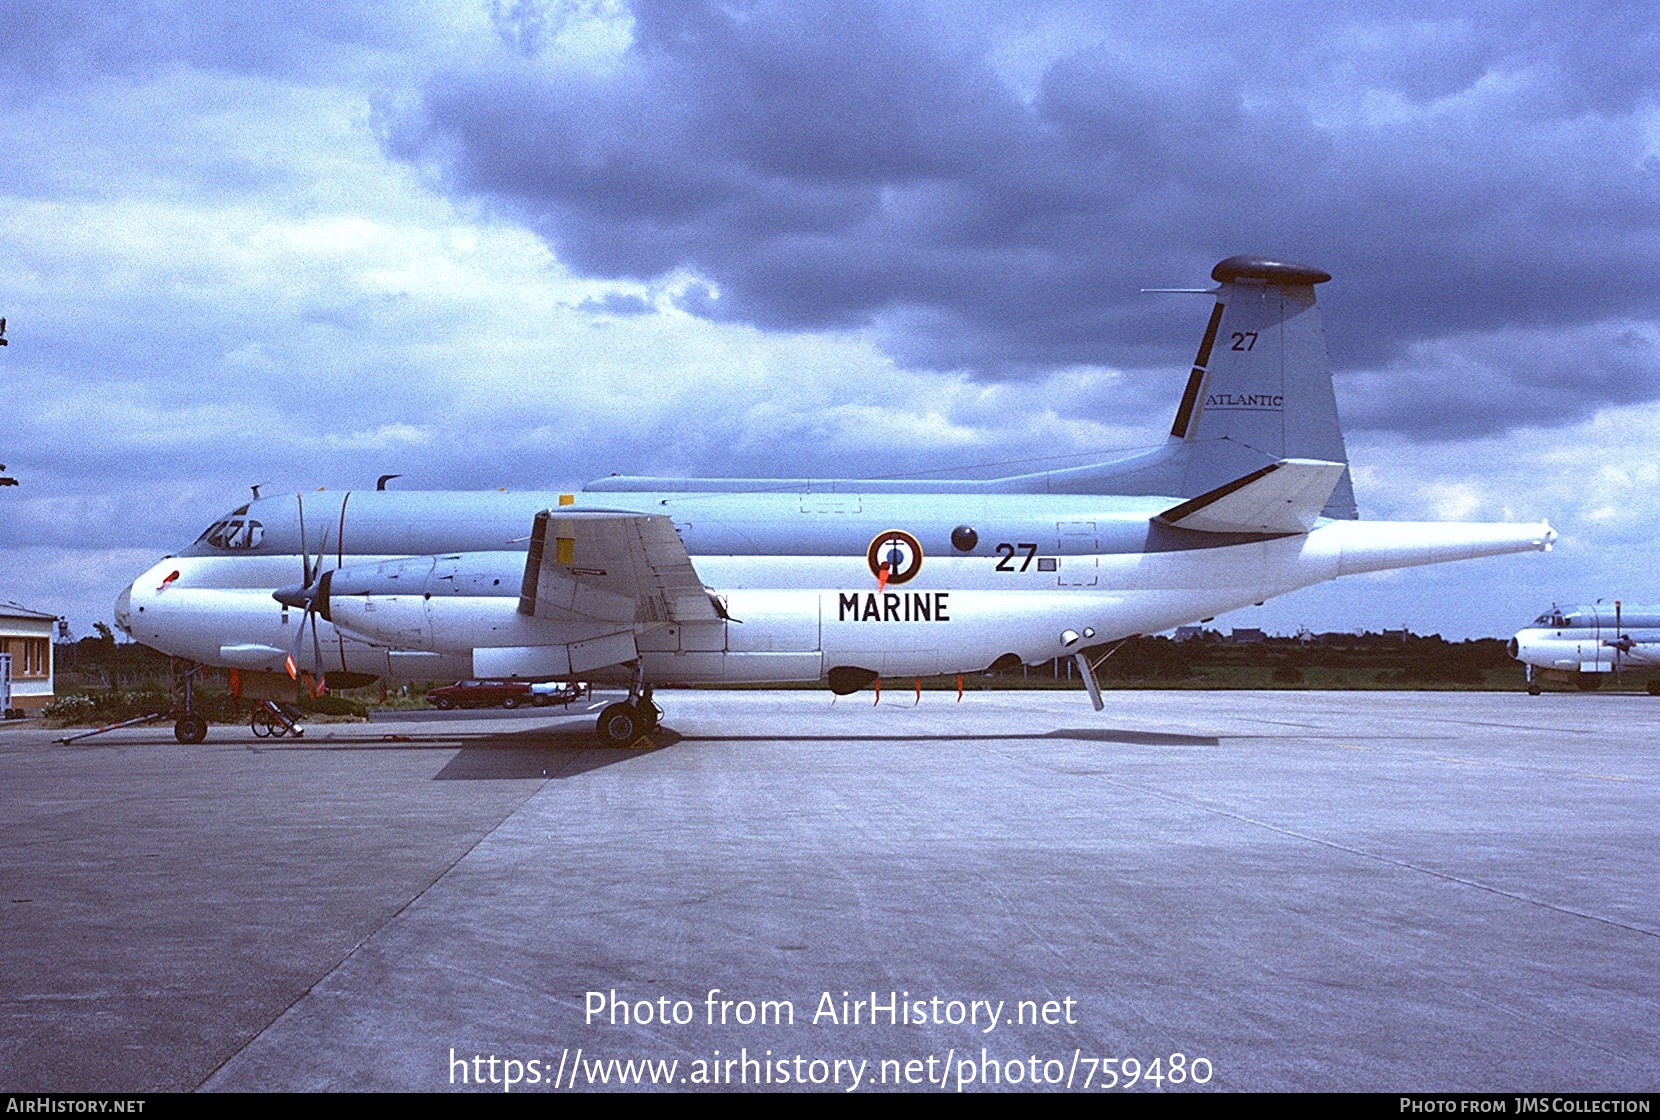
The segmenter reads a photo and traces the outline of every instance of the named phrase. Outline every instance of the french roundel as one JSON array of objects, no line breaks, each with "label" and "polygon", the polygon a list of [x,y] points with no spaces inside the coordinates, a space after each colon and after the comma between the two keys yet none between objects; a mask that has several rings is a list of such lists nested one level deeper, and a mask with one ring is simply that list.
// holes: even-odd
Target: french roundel
[{"label": "french roundel", "polygon": [[901,530],[889,530],[875,537],[867,550],[867,562],[872,574],[880,580],[886,567],[886,584],[902,584],[914,578],[920,570],[923,562],[923,549],[914,536]]}]

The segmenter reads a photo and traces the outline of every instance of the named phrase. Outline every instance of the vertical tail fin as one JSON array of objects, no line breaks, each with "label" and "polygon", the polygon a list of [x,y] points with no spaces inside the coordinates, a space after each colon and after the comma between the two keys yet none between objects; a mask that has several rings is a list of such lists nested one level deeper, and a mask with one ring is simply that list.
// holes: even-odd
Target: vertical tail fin
[{"label": "vertical tail fin", "polygon": [[[1166,445],[1153,452],[1122,461],[1002,480],[994,486],[1003,490],[1198,497],[1286,458],[1348,463],[1339,422],[1315,286],[1331,279],[1328,273],[1308,266],[1263,258],[1236,256],[1220,262],[1213,270],[1216,297]],[[1357,516],[1351,480],[1345,470],[1321,513],[1328,518],[1353,519]]]},{"label": "vertical tail fin", "polygon": [[[1306,266],[1258,258],[1234,257],[1217,264],[1211,276],[1221,285],[1171,433],[1171,440],[1191,445],[1189,471],[1205,475],[1210,485],[1221,485],[1236,476],[1230,463],[1217,477],[1205,470],[1204,461],[1214,455],[1219,440],[1254,450],[1269,460],[1301,458],[1348,462],[1338,418],[1321,318],[1313,287],[1330,279],[1329,273]],[[1345,474],[1327,504],[1325,516],[1354,518],[1353,485]]]}]

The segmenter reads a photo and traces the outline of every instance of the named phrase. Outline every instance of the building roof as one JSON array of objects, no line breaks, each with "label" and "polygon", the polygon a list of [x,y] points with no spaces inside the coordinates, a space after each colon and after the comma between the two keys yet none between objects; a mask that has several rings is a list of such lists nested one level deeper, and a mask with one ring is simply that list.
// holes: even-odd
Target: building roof
[{"label": "building roof", "polygon": [[57,619],[58,615],[31,610],[11,601],[0,600],[0,617],[25,618],[53,621]]}]

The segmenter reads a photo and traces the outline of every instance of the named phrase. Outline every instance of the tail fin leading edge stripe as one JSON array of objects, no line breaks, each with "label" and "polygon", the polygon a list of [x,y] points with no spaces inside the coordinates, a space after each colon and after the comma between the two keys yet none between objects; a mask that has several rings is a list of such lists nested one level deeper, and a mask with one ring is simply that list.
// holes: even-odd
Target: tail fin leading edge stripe
[{"label": "tail fin leading edge stripe", "polygon": [[1205,332],[1171,432],[1172,438],[1185,439],[1224,311],[1224,304],[1219,300],[1214,307]]}]

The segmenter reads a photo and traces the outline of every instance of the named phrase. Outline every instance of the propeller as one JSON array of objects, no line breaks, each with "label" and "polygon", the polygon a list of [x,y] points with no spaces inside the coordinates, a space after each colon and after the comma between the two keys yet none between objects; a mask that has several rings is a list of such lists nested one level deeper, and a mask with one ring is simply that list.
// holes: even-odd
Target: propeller
[{"label": "propeller", "polygon": [[1622,604],[1620,600],[1615,600],[1615,620],[1616,638],[1613,644],[1614,650],[1613,667],[1617,682],[1620,680],[1622,665],[1621,653],[1628,653],[1630,649],[1629,638],[1623,633],[1622,618]]},{"label": "propeller", "polygon": [[[290,651],[285,661],[285,667],[291,679],[298,680],[300,675],[297,664],[301,643],[309,621],[313,648],[313,667],[320,669],[322,663],[316,617],[320,611],[327,618],[328,591],[332,573],[323,571],[323,555],[327,548],[328,532],[325,527],[314,565],[306,545],[302,498],[296,495],[300,502],[300,523],[302,572],[303,582],[282,587],[273,592],[273,598],[287,607],[304,610]],[[320,676],[318,682],[320,691],[324,677]]]}]

